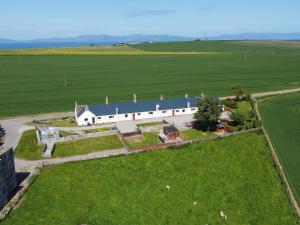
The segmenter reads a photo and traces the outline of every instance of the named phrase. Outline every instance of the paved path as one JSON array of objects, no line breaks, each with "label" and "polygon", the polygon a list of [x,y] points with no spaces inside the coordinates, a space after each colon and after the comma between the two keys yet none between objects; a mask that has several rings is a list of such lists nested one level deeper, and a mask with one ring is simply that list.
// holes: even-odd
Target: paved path
[{"label": "paved path", "polygon": [[90,153],[89,154],[81,155],[66,157],[55,158],[38,160],[33,161],[29,160],[25,160],[17,158],[15,158],[16,171],[21,172],[31,172],[37,167],[41,167],[45,166],[63,164],[63,163],[81,161],[94,159],[105,158],[113,156],[124,155],[129,154],[127,150],[124,148],[119,148],[121,149],[108,150]]},{"label": "paved path", "polygon": [[[67,112],[65,113],[54,113],[38,115],[11,118],[0,120],[0,124],[6,131],[5,141],[5,145],[11,147],[15,148],[22,134],[26,130],[34,128],[23,124],[35,120],[39,120],[50,119],[68,116],[73,116],[73,112]],[[111,150],[93,153],[85,155],[62,158],[47,159],[43,160],[33,161],[24,160],[16,158],[15,163],[17,171],[26,171],[31,172],[34,168],[43,164],[45,165],[56,164],[62,164],[60,163],[75,161],[107,157],[114,155],[127,154],[125,149],[117,149],[115,150]],[[263,97],[282,94],[286,94],[291,93],[300,92],[300,88],[292,89],[286,90],[257,93],[252,94],[252,97],[258,98],[259,97]],[[77,128],[79,127],[71,128],[58,128],[63,130],[76,131],[86,129],[90,129],[104,126],[91,126],[93,127]],[[226,97],[222,97],[219,99],[232,98],[234,96],[228,96]],[[157,121],[158,119],[148,121]],[[139,121],[140,124],[144,121]],[[105,126],[112,126],[112,124],[108,124],[110,125]]]}]

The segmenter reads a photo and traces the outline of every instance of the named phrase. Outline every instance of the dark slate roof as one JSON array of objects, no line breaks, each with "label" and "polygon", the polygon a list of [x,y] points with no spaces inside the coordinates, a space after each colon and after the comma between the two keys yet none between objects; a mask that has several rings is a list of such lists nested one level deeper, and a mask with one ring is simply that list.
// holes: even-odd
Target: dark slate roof
[{"label": "dark slate roof", "polygon": [[136,103],[132,102],[125,102],[105,104],[95,105],[89,105],[89,110],[94,114],[97,116],[111,115],[115,115],[116,113],[116,109],[118,109],[118,114],[134,113],[156,111],[156,106],[158,103],[160,111],[161,110],[165,110],[176,109],[187,108],[187,105],[189,101],[190,103],[190,107],[196,107],[198,100],[200,100],[200,97],[192,97],[188,98],[179,98],[159,100],[153,100],[137,101]]}]

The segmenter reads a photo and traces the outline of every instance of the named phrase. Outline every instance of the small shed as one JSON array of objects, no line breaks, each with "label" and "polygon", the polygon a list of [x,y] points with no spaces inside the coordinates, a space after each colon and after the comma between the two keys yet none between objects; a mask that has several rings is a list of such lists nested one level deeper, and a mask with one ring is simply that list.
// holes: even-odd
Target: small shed
[{"label": "small shed", "polygon": [[173,125],[169,125],[171,126],[165,126],[163,129],[163,133],[168,137],[166,138],[173,140],[177,140],[175,139],[179,136],[179,132],[178,129]]}]

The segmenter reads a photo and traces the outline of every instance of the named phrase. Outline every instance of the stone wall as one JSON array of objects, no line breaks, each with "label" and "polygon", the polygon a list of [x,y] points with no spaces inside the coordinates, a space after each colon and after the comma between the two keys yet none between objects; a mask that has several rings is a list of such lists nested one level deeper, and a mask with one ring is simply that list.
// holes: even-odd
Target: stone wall
[{"label": "stone wall", "polygon": [[11,193],[14,191],[17,186],[17,182],[16,177],[14,162],[13,149],[8,149],[10,150],[0,152],[0,209],[3,208],[8,201]]}]

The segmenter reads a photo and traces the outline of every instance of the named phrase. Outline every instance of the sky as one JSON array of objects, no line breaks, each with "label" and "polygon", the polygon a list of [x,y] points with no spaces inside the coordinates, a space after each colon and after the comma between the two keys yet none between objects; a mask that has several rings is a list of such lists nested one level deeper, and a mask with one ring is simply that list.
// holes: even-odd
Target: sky
[{"label": "sky", "polygon": [[69,0],[0,0],[0,38],[23,40],[39,38],[62,37],[71,37],[81,35],[105,34],[114,35],[143,34],[165,34],[195,37],[203,37],[205,33],[209,36],[252,32],[263,33],[281,33],[300,32],[300,0],[294,0],[181,0]]}]

